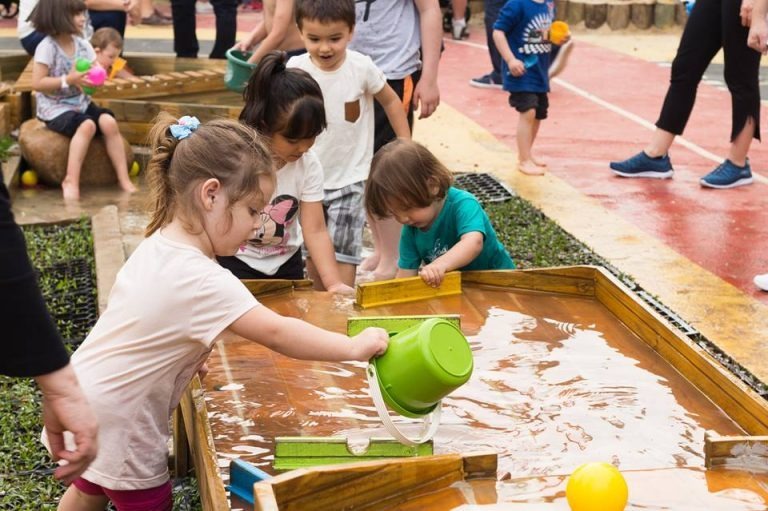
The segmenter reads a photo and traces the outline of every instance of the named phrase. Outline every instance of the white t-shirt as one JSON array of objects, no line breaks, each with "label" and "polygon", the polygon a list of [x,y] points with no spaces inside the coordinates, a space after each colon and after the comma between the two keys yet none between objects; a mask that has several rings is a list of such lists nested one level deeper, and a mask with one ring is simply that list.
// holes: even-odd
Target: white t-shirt
[{"label": "white t-shirt", "polygon": [[222,337],[233,322],[259,304],[245,286],[226,269],[194,247],[170,240],[157,231],[140,244],[119,272],[109,298],[108,307],[84,342],[71,358],[73,366],[99,424],[99,453],[82,477],[109,489],[130,490],[156,487],[168,480],[167,445],[169,434],[169,419],[187,385],[207,357],[214,343]]},{"label": "white t-shirt", "polygon": [[323,169],[315,153],[310,149],[298,160],[287,164],[277,171],[277,182],[274,194],[270,202],[261,213],[262,227],[256,234],[236,256],[255,270],[271,276],[300,249],[304,241],[299,221],[299,211],[301,202],[319,202],[323,200]]},{"label": "white t-shirt", "polygon": [[288,63],[288,67],[296,67],[307,71],[319,84],[323,94],[327,124],[327,129],[319,135],[313,148],[321,161],[324,173],[324,188],[328,190],[338,189],[367,179],[373,154],[374,124],[374,95],[381,91],[386,84],[386,79],[383,73],[375,66],[370,58],[354,51],[348,50],[343,64],[336,70],[329,72],[318,69],[311,61],[308,53],[291,58]]},{"label": "white t-shirt", "polygon": [[[45,64],[48,68],[48,76],[57,77],[69,74],[74,66],[77,59],[82,58],[92,62],[96,57],[94,50],[88,41],[80,37],[72,36],[74,47],[74,56],[68,56],[54,38],[47,36],[37,46],[34,57],[35,62]],[[49,121],[66,112],[75,111],[83,114],[92,100],[77,87],[70,87],[66,89],[60,88],[53,92],[35,92],[37,111],[37,116],[40,120]]]}]

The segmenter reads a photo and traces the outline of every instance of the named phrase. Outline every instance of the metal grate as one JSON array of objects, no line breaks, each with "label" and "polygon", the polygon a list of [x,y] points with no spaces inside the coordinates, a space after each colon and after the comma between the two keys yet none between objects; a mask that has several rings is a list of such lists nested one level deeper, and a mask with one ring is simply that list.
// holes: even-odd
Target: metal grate
[{"label": "metal grate", "polygon": [[459,173],[454,175],[455,179],[454,185],[473,194],[482,203],[496,203],[505,202],[513,198],[514,192],[490,174],[486,173]]}]

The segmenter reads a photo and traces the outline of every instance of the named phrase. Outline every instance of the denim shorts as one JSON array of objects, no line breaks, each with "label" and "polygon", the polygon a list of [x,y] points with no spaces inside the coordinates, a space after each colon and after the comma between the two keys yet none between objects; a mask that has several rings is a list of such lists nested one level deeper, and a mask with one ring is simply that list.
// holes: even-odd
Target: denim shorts
[{"label": "denim shorts", "polygon": [[361,181],[351,184],[339,189],[326,189],[323,202],[323,207],[328,230],[334,248],[337,262],[355,265],[361,264],[362,259],[362,246],[363,230],[366,219],[366,215],[363,205],[363,198],[365,182]]},{"label": "denim shorts", "polygon": [[521,92],[509,92],[509,104],[521,113],[527,112],[528,110],[535,109],[535,118],[539,120],[547,119],[549,102],[547,93]]}]

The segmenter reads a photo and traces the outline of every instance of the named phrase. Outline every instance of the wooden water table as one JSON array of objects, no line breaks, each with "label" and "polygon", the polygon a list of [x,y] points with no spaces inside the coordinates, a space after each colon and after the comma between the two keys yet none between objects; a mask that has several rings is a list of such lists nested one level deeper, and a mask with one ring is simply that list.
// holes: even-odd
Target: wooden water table
[{"label": "wooden water table", "polygon": [[[254,505],[237,500],[236,509],[495,510],[568,510],[564,495],[567,476],[582,463],[605,460],[618,466],[629,484],[629,509],[716,510],[736,511],[768,508],[766,445],[768,426],[768,406],[764,399],[729,373],[719,363],[606,271],[592,267],[462,273],[443,294],[420,285],[416,278],[361,285],[356,299],[317,292],[302,282],[275,281],[246,283],[262,303],[282,314],[301,318],[328,329],[344,332],[349,317],[457,314],[474,353],[475,369],[471,380],[443,401],[443,421],[434,440],[434,456],[353,463],[295,470],[278,475],[272,467],[276,437],[344,437],[354,444],[385,435],[368,394],[364,364],[295,361],[237,337],[218,342],[209,361],[210,373],[202,384],[196,379],[185,394],[177,421],[177,470],[185,472],[187,459],[195,466],[205,510],[230,509],[226,489],[231,461],[239,458],[274,476],[253,486]],[[419,425],[402,422],[401,427],[415,431]],[[189,453],[180,447],[188,441]]]},{"label": "wooden water table", "polygon": [[[135,76],[129,79],[118,79],[110,80],[96,90],[93,97],[97,104],[114,112],[123,136],[132,144],[147,144],[146,137],[155,116],[161,111],[167,111],[174,115],[193,115],[205,121],[217,118],[237,118],[244,102],[241,95],[227,90],[224,81],[226,62],[221,60],[176,58],[171,56],[140,54],[127,54],[126,59]],[[1,79],[13,86],[0,99],[0,134],[17,128],[26,120],[34,117],[34,108],[31,82],[32,76],[32,60],[26,54],[0,56]]]}]

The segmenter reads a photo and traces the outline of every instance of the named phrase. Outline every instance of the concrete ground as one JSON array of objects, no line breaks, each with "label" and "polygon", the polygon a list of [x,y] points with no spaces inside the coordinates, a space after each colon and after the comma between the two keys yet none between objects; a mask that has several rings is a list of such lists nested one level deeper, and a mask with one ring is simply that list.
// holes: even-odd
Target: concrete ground
[{"label": "concrete ground", "polygon": [[[669,79],[669,63],[676,49],[680,30],[614,33],[606,30],[575,32],[575,49],[565,72],[552,85],[550,116],[543,124],[535,148],[549,162],[550,172],[540,179],[517,173],[514,134],[515,114],[507,105],[504,93],[468,87],[468,80],[489,70],[483,31],[475,19],[469,40],[457,42],[447,39],[440,70],[441,106],[431,118],[417,121],[413,137],[429,146],[452,170],[491,172],[507,182],[518,193],[637,282],[762,380],[768,382],[768,363],[762,355],[768,335],[768,294],[756,290],[750,281],[754,274],[768,272],[768,222],[763,221],[768,205],[768,149],[756,142],[751,153],[755,184],[737,189],[718,191],[700,189],[697,179],[721,160],[726,151],[730,126],[730,99],[722,83],[722,59],[716,58],[699,90],[696,109],[684,137],[678,139],[671,152],[676,169],[676,178],[666,181],[621,179],[611,176],[607,164],[612,159],[622,159],[638,151],[649,137]],[[82,214],[96,215],[97,253],[102,301],[124,255],[140,240],[145,218],[140,195],[128,198],[114,190],[89,191],[78,206],[64,205],[57,190],[16,192],[13,205],[20,222],[50,221]],[[129,27],[126,42],[129,51],[170,52],[171,28]],[[15,45],[12,27],[0,20],[0,51]],[[211,16],[200,16],[199,38],[209,41],[212,37]],[[259,20],[259,14],[243,14],[238,29],[246,30]]]}]

